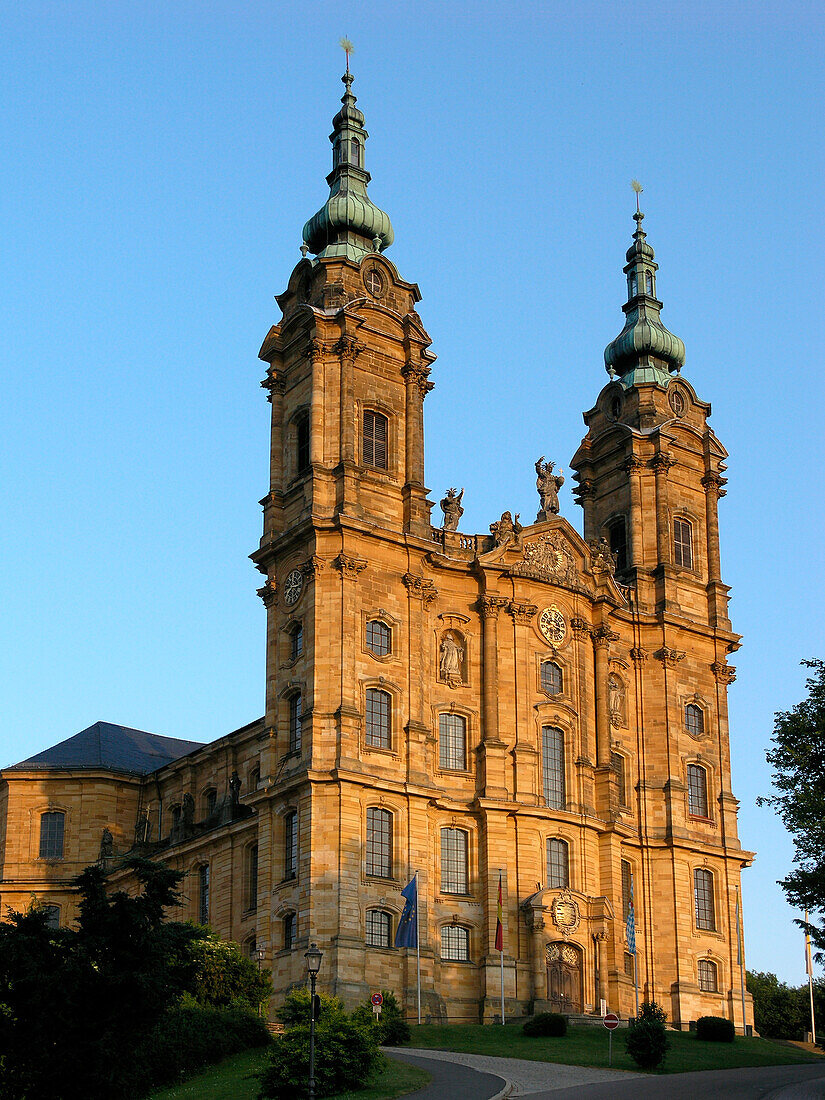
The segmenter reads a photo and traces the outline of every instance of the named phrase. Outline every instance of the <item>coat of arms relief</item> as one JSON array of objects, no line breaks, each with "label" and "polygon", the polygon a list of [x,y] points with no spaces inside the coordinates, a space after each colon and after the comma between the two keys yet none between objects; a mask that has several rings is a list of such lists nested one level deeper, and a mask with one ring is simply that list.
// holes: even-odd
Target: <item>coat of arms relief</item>
[{"label": "coat of arms relief", "polygon": [[561,532],[557,531],[541,535],[533,541],[523,543],[523,560],[512,567],[511,572],[517,575],[563,584],[573,587],[580,583],[571,548]]}]

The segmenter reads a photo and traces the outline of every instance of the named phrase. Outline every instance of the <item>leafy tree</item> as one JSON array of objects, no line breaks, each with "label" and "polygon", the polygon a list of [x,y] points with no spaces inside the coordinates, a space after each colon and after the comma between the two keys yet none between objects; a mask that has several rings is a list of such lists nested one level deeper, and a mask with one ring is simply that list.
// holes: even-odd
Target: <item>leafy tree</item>
[{"label": "leafy tree", "polygon": [[382,990],[383,1000],[380,1015],[376,1018],[370,1001],[357,1007],[352,1018],[376,1026],[380,1045],[385,1046],[397,1046],[409,1041],[411,1033],[409,1025],[405,1018],[398,1000],[392,991]]},{"label": "leafy tree", "polygon": [[640,1068],[651,1070],[660,1066],[663,1062],[670,1045],[667,1037],[665,1023],[667,1016],[663,1009],[655,1002],[645,1002],[641,1005],[638,1017],[630,1025],[625,1037],[626,1049]]},{"label": "leafy tree", "polygon": [[[790,903],[796,907],[816,913],[825,913],[825,661],[808,660],[801,662],[813,672],[806,682],[808,697],[790,710],[776,713],[771,749],[767,752],[767,762],[773,766],[773,785],[778,794],[756,800],[758,804],[771,806],[782,819],[795,844],[794,870],[780,883]],[[811,939],[818,949],[817,960],[821,960],[825,951],[825,926],[809,924]],[[804,921],[796,921],[803,928]]]},{"label": "leafy tree", "polygon": [[747,972],[747,988],[753,997],[754,1019],[756,1029],[762,1037],[792,1040],[799,1040],[809,1028],[809,996],[807,987],[793,988],[778,980],[776,974],[761,972]]},{"label": "leafy tree", "polygon": [[195,925],[196,935],[189,944],[188,953],[193,965],[193,972],[188,989],[197,1002],[218,1007],[244,1002],[256,1011],[272,993],[272,985],[270,975],[260,970],[256,963],[246,957],[237,943],[222,940],[209,929]]}]

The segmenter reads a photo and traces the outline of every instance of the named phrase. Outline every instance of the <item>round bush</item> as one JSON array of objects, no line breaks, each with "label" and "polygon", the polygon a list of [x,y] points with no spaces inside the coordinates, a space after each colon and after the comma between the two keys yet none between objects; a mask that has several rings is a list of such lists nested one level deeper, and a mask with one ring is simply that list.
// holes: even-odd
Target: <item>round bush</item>
[{"label": "round bush", "polygon": [[377,1031],[379,1044],[383,1046],[399,1046],[409,1041],[411,1036],[409,1024],[403,1016],[401,1008],[394,993],[386,990],[381,990],[384,998],[381,1012],[376,1020],[370,1003],[360,1005],[352,1014],[352,1018],[366,1025],[373,1025]]},{"label": "round bush", "polygon": [[733,1042],[735,1037],[735,1027],[732,1021],[726,1018],[711,1016],[705,1016],[698,1020],[696,1026],[696,1039],[705,1041],[726,1042]]},{"label": "round bush", "polygon": [[641,1069],[653,1070],[663,1063],[669,1045],[664,1024],[658,1020],[646,1018],[640,1013],[639,1019],[631,1023],[626,1036],[626,1050]]},{"label": "round bush", "polygon": [[[382,1062],[384,1057],[378,1049],[377,1030],[372,1024],[366,1026],[341,1014],[335,1014],[324,1019],[323,1012],[316,1026],[315,1041],[315,1072],[316,1098],[327,1097],[346,1090],[363,1088],[366,1080]],[[276,1100],[295,1100],[308,1095],[309,1055],[309,1025],[300,1025],[290,1028],[276,1040],[269,1062],[261,1074],[259,1098],[272,1098]]]},{"label": "round bush", "polygon": [[540,1013],[525,1022],[522,1029],[524,1035],[530,1037],[562,1037],[566,1035],[567,1029],[567,1020],[563,1015],[554,1013]]}]

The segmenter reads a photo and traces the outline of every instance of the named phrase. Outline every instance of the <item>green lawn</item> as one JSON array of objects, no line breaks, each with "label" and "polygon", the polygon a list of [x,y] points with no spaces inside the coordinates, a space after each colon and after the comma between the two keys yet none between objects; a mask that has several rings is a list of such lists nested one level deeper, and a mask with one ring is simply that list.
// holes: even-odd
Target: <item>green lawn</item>
[{"label": "green lawn", "polygon": [[[412,1026],[410,1047],[457,1051],[492,1056],[518,1058],[604,1068],[608,1067],[608,1031],[602,1027],[572,1027],[564,1038],[528,1038],[522,1034],[520,1021],[504,1026],[456,1025],[442,1026],[428,1025]],[[674,1073],[704,1070],[810,1062],[821,1059],[822,1055],[811,1054],[790,1045],[762,1039],[736,1038],[733,1044],[698,1041],[692,1033],[667,1032],[671,1045],[665,1064],[665,1072]],[[619,1029],[613,1032],[613,1069],[639,1070],[624,1048],[625,1029]]]},{"label": "green lawn", "polygon": [[[185,1083],[154,1094],[151,1100],[257,1100],[258,1084],[255,1075],[262,1067],[268,1054],[266,1050],[255,1049],[229,1058]],[[421,1088],[431,1080],[430,1075],[417,1068],[393,1059],[388,1059],[386,1067],[372,1078],[365,1089],[340,1094],[330,1100],[390,1100]]]}]

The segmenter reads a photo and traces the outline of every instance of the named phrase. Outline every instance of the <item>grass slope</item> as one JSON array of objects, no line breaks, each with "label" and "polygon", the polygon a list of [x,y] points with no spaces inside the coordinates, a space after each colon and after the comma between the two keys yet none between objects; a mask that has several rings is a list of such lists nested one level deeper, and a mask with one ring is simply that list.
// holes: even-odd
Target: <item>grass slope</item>
[{"label": "grass slope", "polygon": [[[412,1026],[410,1047],[454,1051],[498,1057],[508,1057],[600,1068],[608,1068],[608,1031],[602,1027],[572,1027],[564,1038],[529,1038],[523,1035],[520,1021],[504,1026],[456,1025],[440,1026],[428,1025]],[[667,1073],[813,1062],[821,1060],[822,1055],[811,1054],[789,1045],[768,1040],[737,1037],[733,1044],[698,1041],[692,1033],[668,1032],[670,1045],[664,1068]],[[638,1071],[638,1067],[624,1050],[625,1029],[614,1030],[612,1068]]]},{"label": "grass slope", "polygon": [[[258,1093],[257,1073],[262,1069],[269,1051],[256,1049],[236,1055],[212,1067],[202,1074],[184,1083],[154,1094],[151,1100],[256,1100]],[[388,1057],[386,1067],[373,1076],[362,1090],[340,1094],[329,1100],[391,1100],[422,1087],[430,1081],[430,1075],[420,1069]]]}]

